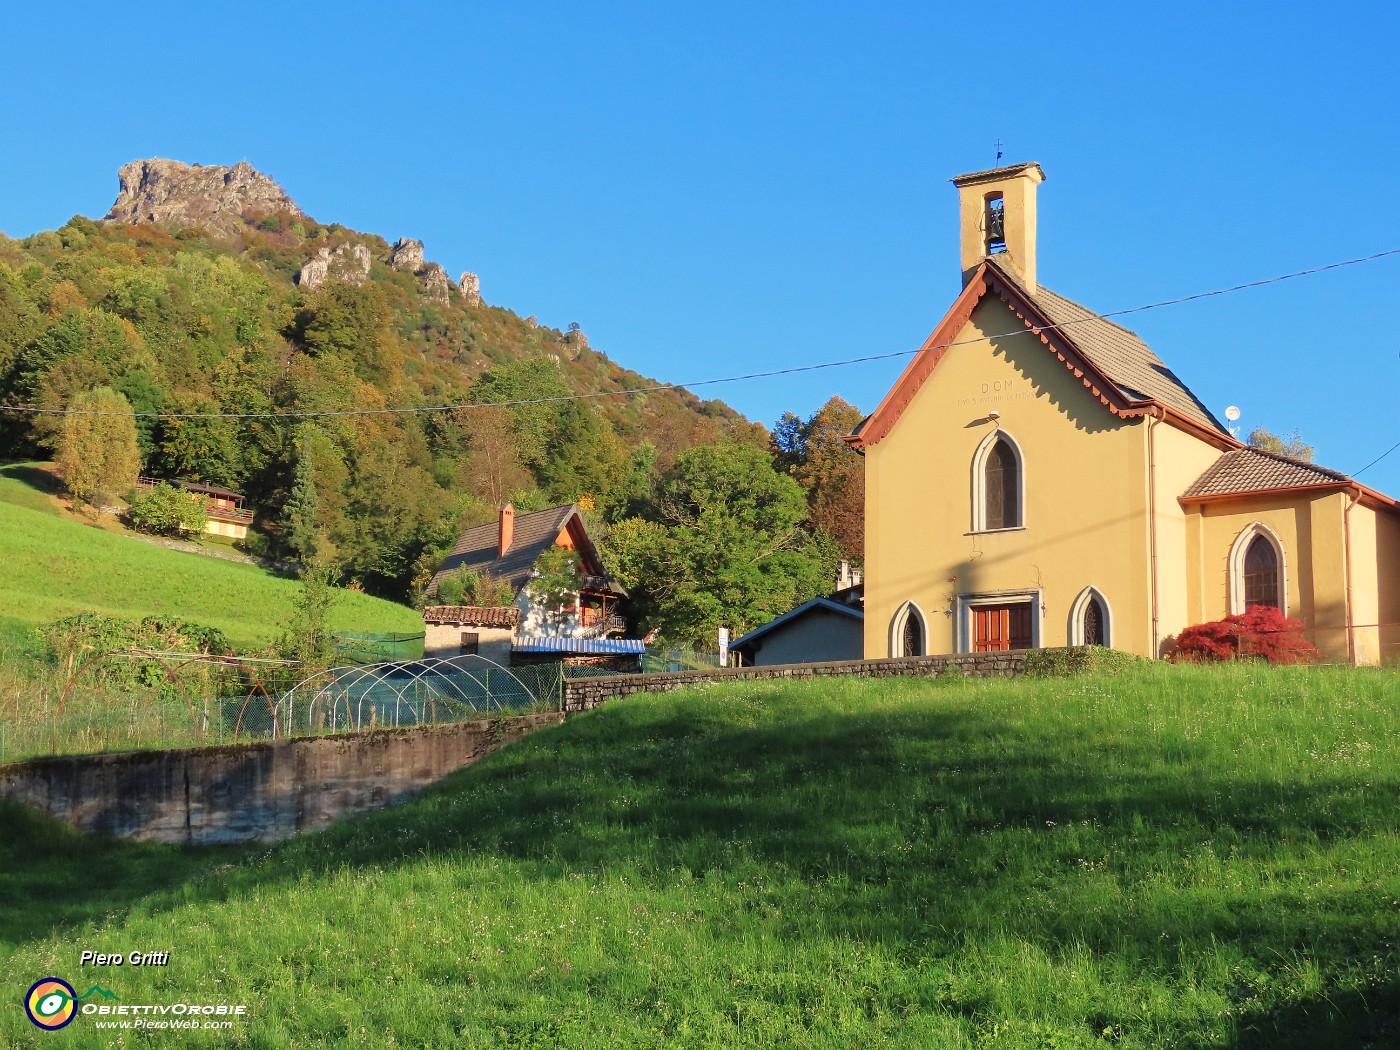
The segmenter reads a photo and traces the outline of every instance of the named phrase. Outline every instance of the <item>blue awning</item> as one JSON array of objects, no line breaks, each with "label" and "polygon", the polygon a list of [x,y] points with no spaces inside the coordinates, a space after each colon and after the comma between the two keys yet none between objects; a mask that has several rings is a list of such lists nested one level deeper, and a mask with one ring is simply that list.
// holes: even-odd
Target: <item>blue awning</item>
[{"label": "blue awning", "polygon": [[573,655],[642,655],[646,652],[644,640],[638,639],[580,639],[553,635],[519,637],[512,647],[516,651],[530,653],[557,653]]}]

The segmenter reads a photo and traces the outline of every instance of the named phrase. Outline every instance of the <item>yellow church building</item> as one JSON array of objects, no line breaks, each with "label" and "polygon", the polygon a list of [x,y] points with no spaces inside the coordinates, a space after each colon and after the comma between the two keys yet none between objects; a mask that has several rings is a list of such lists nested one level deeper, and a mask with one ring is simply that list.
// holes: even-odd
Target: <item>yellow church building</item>
[{"label": "yellow church building", "polygon": [[958,176],[963,291],[876,410],[848,440],[866,459],[865,655],[875,657],[969,652],[1095,643],[1146,656],[1166,656],[1183,627],[1242,612],[1250,605],[1272,605],[1302,623],[1306,636],[1330,659],[1369,664],[1400,659],[1400,504],[1343,474],[1241,444],[1136,334],[1040,285],[1036,265],[1036,193],[1045,173],[1034,162]]}]

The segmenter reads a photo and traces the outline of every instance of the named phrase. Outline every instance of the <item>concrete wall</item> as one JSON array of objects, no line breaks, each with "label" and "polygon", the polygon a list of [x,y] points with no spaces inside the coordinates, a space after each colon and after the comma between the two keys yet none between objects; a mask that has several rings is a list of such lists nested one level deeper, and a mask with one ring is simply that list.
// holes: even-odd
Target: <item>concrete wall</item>
[{"label": "concrete wall", "polygon": [[84,831],[172,843],[206,845],[284,839],[298,832],[322,829],[347,814],[392,804],[526,733],[612,700],[637,693],[666,692],[706,682],[808,679],[818,677],[930,677],[952,672],[971,677],[1013,676],[1024,670],[1026,651],[969,655],[868,660],[574,679],[565,684],[564,712],[453,724],[191,749],[54,757],[0,766],[0,796],[30,806]]},{"label": "concrete wall", "polygon": [[550,713],[507,719],[204,748],[47,758],[0,766],[0,796],[24,803],[85,831],[173,843],[210,844],[280,840],[299,832],[324,828],[345,814],[391,804],[536,728],[561,721],[562,714]]},{"label": "concrete wall", "polygon": [[461,638],[464,633],[474,633],[478,635],[478,655],[503,666],[508,666],[515,629],[507,628],[430,622],[425,624],[425,639],[424,654],[427,658],[450,659],[461,655]]}]

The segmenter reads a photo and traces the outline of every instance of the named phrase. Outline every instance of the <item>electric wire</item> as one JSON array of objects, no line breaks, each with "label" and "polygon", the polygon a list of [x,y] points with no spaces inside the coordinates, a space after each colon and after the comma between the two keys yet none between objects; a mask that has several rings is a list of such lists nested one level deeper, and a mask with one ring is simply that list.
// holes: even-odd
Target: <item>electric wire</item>
[{"label": "electric wire", "polygon": [[1398,442],[1383,453],[1364,466],[1359,470],[1352,472],[1351,477],[1355,478],[1366,470],[1375,465],[1400,448],[1400,442]]},{"label": "electric wire", "polygon": [[0,404],[0,412],[52,415],[130,416],[149,419],[298,419],[355,416],[428,414],[487,408],[508,408],[610,397],[624,397],[764,379],[912,356],[927,350],[940,350],[1065,329],[1107,318],[1120,317],[1235,293],[1399,255],[1400,247],[1280,275],[1112,311],[1093,313],[1083,318],[911,349],[702,380],[493,402],[467,402],[443,405],[378,408],[290,410],[267,412],[118,412],[94,410],[48,409],[31,406]]}]

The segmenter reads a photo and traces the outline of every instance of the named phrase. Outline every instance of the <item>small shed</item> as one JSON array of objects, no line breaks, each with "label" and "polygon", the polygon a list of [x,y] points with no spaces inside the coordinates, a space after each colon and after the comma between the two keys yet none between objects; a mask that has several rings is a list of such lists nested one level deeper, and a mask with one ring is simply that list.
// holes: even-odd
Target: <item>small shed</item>
[{"label": "small shed", "polygon": [[731,652],[739,654],[743,664],[749,666],[763,666],[859,659],[863,656],[863,612],[861,608],[818,596],[739,638],[730,645]]}]

